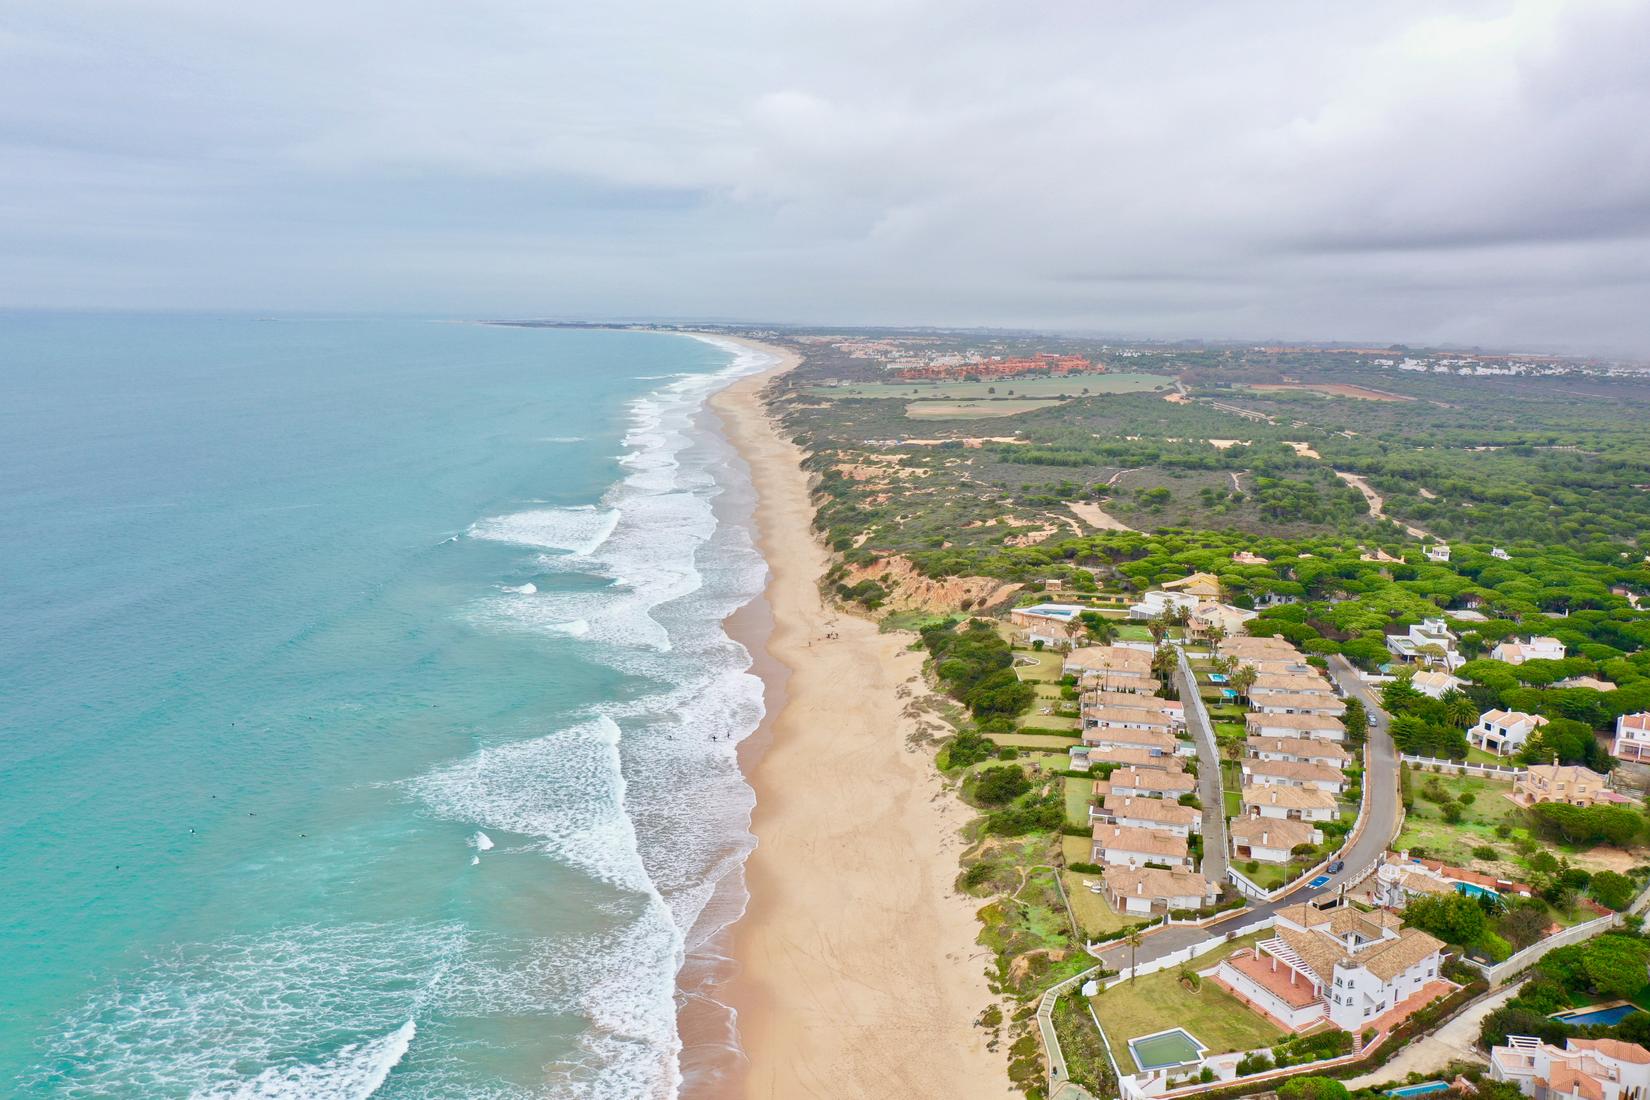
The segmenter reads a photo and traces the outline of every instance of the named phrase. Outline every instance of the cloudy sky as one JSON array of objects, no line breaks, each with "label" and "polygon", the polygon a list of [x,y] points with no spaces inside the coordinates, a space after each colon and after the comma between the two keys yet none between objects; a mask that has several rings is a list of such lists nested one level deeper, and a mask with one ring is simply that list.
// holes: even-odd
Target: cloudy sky
[{"label": "cloudy sky", "polygon": [[801,322],[1031,325],[1148,336],[1440,341],[1650,352],[1650,5],[1638,2],[1342,4],[975,3],[970,0],[835,0],[752,3],[511,0],[104,0],[10,0],[0,11],[0,306],[420,312],[445,315],[714,317]]}]

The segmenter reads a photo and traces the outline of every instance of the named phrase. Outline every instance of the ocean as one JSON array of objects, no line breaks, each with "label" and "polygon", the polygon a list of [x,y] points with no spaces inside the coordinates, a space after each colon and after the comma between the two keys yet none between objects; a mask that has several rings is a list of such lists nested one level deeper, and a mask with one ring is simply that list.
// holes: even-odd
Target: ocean
[{"label": "ocean", "polygon": [[0,1094],[30,1098],[668,1098],[682,1086],[676,975],[684,960],[738,913],[752,799],[734,754],[762,716],[762,685],[721,621],[760,593],[766,570],[751,541],[748,473],[708,422],[704,398],[735,377],[772,365],[759,352],[674,334],[494,326],[400,319],[288,319],[0,313]]}]

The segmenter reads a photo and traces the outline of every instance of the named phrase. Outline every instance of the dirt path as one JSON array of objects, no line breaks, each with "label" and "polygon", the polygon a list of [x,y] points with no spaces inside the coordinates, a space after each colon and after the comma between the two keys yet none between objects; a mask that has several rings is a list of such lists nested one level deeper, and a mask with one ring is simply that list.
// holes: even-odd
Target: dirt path
[{"label": "dirt path", "polygon": [[[1384,500],[1367,482],[1361,475],[1335,470],[1336,476],[1355,488],[1362,494],[1368,503],[1371,516],[1377,520],[1388,518],[1383,510]],[[1409,536],[1420,539],[1429,539],[1434,537],[1424,530],[1393,519]]]}]

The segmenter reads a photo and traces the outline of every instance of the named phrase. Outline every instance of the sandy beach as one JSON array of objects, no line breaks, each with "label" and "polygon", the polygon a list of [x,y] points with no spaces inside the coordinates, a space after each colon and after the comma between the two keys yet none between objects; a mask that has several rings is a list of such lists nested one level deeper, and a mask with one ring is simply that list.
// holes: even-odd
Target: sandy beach
[{"label": "sandy beach", "polygon": [[972,1022],[991,1001],[971,901],[953,892],[966,809],[942,789],[929,750],[906,747],[916,721],[905,713],[911,694],[919,692],[921,655],[905,648],[910,637],[880,634],[874,624],[827,607],[817,590],[828,556],[814,536],[801,450],[778,435],[759,398],[771,372],[740,381],[711,400],[729,438],[750,465],[757,497],[756,531],[771,572],[766,595],[772,629],[748,644],[766,647],[766,660],[783,676],[783,690],[747,763],[757,798],[752,827],[759,843],[745,870],[751,902],[731,937],[737,972],[723,990],[735,1009],[747,1065],[741,1093],[753,1098],[938,1096],[997,1099],[1009,1095],[1005,1056],[985,1050],[985,1033]]}]

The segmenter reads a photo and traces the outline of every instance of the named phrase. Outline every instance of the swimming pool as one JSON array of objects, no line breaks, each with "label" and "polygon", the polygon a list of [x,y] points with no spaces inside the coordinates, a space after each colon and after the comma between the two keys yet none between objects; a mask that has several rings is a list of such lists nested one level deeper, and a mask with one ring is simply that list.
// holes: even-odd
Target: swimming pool
[{"label": "swimming pool", "polygon": [[1185,1065],[1200,1062],[1207,1049],[1182,1027],[1164,1031],[1127,1040],[1132,1058],[1140,1070],[1145,1071]]},{"label": "swimming pool", "polygon": [[1495,890],[1472,883],[1456,882],[1455,886],[1457,891],[1467,896],[1476,898],[1481,896],[1500,897],[1499,893]]},{"label": "swimming pool", "polygon": [[1224,684],[1228,682],[1228,676],[1222,673],[1209,673],[1208,678],[1211,683],[1218,684]]},{"label": "swimming pool", "polygon": [[1623,1002],[1602,1007],[1597,1006],[1552,1014],[1551,1018],[1569,1024],[1588,1025],[1612,1025],[1642,1010],[1633,1004]]},{"label": "swimming pool", "polygon": [[1385,1096],[1414,1096],[1447,1091],[1450,1087],[1449,1083],[1442,1081],[1431,1081],[1386,1091]]},{"label": "swimming pool", "polygon": [[1237,698],[1238,694],[1234,689],[1228,688],[1221,688],[1221,695],[1224,699],[1233,700]]}]

